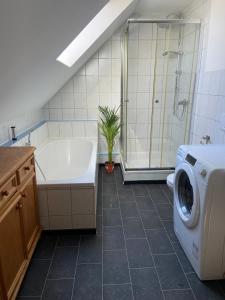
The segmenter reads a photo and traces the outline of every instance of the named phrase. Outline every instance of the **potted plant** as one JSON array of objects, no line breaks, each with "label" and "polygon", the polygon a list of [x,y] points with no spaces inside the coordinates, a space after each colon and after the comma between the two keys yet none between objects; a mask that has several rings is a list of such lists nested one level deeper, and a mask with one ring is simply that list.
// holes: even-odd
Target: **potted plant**
[{"label": "potted plant", "polygon": [[119,107],[117,109],[115,108],[111,108],[107,106],[99,106],[100,116],[99,126],[100,132],[105,138],[107,143],[108,151],[108,161],[105,162],[105,168],[108,173],[112,173],[114,168],[114,163],[112,159],[113,148],[114,148],[115,143],[115,139],[119,133],[120,129],[120,122],[118,113]]}]

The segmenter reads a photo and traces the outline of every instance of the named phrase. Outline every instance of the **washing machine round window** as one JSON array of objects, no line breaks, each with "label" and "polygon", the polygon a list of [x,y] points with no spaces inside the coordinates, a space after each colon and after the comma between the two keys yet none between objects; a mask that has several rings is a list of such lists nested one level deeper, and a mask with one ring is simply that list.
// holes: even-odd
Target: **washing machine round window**
[{"label": "washing machine round window", "polygon": [[191,167],[186,163],[181,163],[177,168],[175,174],[175,191],[174,195],[175,203],[176,207],[183,222],[187,227],[194,227],[198,221],[199,211],[199,196],[197,184],[195,176]]},{"label": "washing machine round window", "polygon": [[182,210],[182,211],[188,218],[191,214],[194,201],[193,196],[193,189],[188,176],[186,172],[183,170],[180,175],[179,180],[178,187],[178,191],[180,206]]}]

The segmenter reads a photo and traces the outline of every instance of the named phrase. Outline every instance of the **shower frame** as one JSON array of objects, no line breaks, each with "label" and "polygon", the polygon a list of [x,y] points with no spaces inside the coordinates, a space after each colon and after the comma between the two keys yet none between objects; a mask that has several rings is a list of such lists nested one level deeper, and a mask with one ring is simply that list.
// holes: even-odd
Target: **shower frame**
[{"label": "shower frame", "polygon": [[[129,24],[139,23],[138,24],[144,23],[161,24],[175,24],[179,25],[194,24],[199,25],[199,33],[200,31],[201,21],[198,19],[153,19],[143,18],[141,19],[131,18],[127,20],[124,29],[121,39],[121,130],[120,139],[121,151],[120,149],[121,164],[124,182],[133,181],[165,181],[167,176],[172,173],[175,168],[160,168],[162,167],[154,168],[126,168],[124,163],[127,159],[127,110],[125,114],[126,118],[124,121],[124,109],[128,110],[127,109],[127,103],[129,102],[128,95],[128,44]],[[190,80],[193,81],[193,91],[195,87],[196,76]],[[188,135],[188,140],[190,137],[190,125],[185,135]],[[123,129],[126,131],[126,138],[124,139]],[[191,112],[193,108],[193,98],[191,104]],[[197,53],[199,49],[199,41],[197,47]],[[149,149],[149,156],[151,153],[151,146]],[[151,115],[151,122],[153,115],[153,109]],[[198,60],[199,52],[197,56],[197,62]]]}]

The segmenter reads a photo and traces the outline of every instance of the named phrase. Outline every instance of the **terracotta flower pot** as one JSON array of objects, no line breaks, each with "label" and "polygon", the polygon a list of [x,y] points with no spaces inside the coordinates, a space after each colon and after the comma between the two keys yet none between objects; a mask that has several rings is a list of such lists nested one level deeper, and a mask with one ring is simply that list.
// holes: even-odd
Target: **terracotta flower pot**
[{"label": "terracotta flower pot", "polygon": [[106,163],[105,161],[105,166],[106,172],[110,174],[111,173],[113,172],[114,168],[114,162],[111,163],[107,161]]}]

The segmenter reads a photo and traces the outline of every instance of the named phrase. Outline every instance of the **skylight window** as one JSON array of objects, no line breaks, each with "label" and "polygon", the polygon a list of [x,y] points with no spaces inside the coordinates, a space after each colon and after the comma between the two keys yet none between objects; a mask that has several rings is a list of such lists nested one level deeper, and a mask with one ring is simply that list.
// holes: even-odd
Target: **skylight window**
[{"label": "skylight window", "polygon": [[56,60],[69,67],[73,66],[76,61],[94,44],[109,27],[111,25],[117,20],[120,15],[131,3],[136,2],[136,0],[110,0],[102,9],[89,23],[79,34],[67,47],[57,58]]}]

